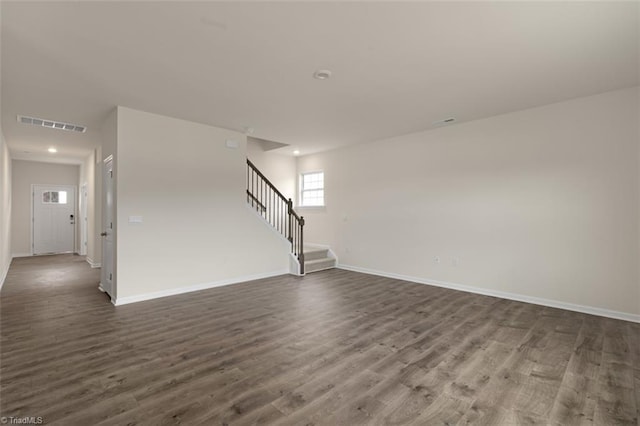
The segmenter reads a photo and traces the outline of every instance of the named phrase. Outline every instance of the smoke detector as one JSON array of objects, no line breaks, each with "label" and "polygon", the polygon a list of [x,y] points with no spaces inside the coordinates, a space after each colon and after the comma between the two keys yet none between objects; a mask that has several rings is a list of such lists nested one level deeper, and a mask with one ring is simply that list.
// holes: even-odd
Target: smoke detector
[{"label": "smoke detector", "polygon": [[329,70],[317,70],[313,75],[314,78],[320,80],[326,80],[330,78],[332,74],[333,73]]}]

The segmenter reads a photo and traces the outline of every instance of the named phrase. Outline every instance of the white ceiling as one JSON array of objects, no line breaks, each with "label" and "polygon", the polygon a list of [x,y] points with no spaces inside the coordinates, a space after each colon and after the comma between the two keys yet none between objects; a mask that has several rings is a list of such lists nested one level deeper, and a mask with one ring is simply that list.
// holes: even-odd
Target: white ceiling
[{"label": "white ceiling", "polygon": [[[55,157],[45,152],[51,144],[59,148],[56,158],[81,158],[99,143],[99,128],[112,107],[119,105],[237,130],[254,127],[253,136],[290,145],[284,152],[300,149],[301,154],[428,129],[437,121],[450,117],[466,121],[639,84],[639,2],[455,2],[403,3],[321,2],[317,3],[109,2],[1,2],[1,40],[2,128],[14,158]],[[38,128],[17,123],[17,113],[89,126],[85,134]],[[313,80],[312,74],[321,67],[333,71],[333,77],[326,81]]]}]

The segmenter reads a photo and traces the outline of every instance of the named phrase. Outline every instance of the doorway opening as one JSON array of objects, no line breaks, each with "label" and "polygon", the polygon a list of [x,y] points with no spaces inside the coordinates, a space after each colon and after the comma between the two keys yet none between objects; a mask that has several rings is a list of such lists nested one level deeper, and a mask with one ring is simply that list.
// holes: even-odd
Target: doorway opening
[{"label": "doorway opening", "polygon": [[76,187],[67,185],[32,185],[32,255],[70,253],[75,252],[76,225]]}]

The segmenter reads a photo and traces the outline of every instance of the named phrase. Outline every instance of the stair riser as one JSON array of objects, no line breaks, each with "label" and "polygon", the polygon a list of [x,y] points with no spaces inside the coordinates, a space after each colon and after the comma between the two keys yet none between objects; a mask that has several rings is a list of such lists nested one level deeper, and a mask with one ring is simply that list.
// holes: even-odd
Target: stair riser
[{"label": "stair riser", "polygon": [[327,260],[323,262],[319,262],[311,264],[305,264],[305,273],[309,273],[317,271],[332,268],[336,267],[335,266],[335,259],[328,258]]},{"label": "stair riser", "polygon": [[315,251],[306,252],[304,253],[306,262],[307,261],[316,260],[320,259],[327,258],[329,257],[328,252],[328,250],[319,250],[317,251],[313,250]]}]

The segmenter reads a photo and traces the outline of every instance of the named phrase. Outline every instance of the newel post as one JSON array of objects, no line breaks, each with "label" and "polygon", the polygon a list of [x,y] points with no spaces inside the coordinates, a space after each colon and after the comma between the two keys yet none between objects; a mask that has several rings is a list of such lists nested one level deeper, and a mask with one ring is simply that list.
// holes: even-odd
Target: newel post
[{"label": "newel post", "polygon": [[300,218],[300,238],[299,245],[300,243],[298,254],[299,252],[299,258],[301,274],[304,275],[305,271],[304,270],[304,258],[303,237],[303,230],[305,223],[304,217],[302,215]]}]

